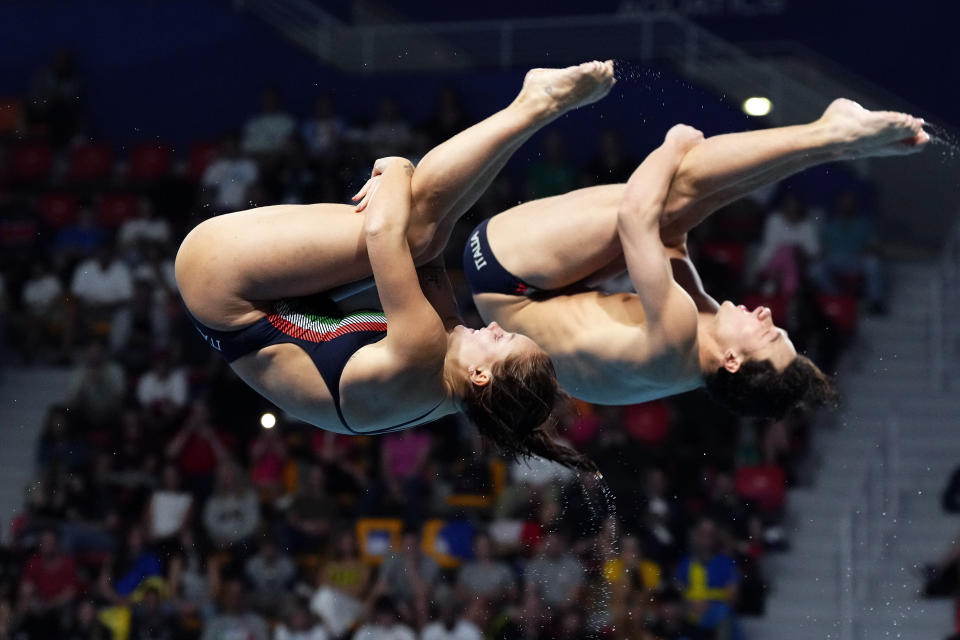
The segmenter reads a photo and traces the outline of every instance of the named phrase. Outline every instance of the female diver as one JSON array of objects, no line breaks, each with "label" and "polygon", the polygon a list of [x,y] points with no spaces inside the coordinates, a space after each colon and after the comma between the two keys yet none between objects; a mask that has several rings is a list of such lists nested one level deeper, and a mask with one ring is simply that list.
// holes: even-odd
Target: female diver
[{"label": "female diver", "polygon": [[[614,84],[612,61],[587,63],[564,69],[535,69],[527,74],[522,90],[511,105],[430,151],[416,168],[400,157],[378,160],[371,179],[356,197],[357,207],[333,204],[269,206],[223,215],[202,222],[184,239],[176,259],[176,279],[187,309],[205,341],[219,351],[247,384],[291,415],[326,429],[349,434],[379,434],[417,426],[462,409],[505,454],[537,454],[576,468],[593,469],[591,462],[553,440],[544,428],[559,392],[550,358],[528,337],[505,332],[495,323],[476,331],[459,324],[454,298],[439,256],[457,219],[476,201],[513,153],[534,132],[563,113],[602,98]],[[372,274],[384,311],[343,315],[337,311],[331,291]]]}]

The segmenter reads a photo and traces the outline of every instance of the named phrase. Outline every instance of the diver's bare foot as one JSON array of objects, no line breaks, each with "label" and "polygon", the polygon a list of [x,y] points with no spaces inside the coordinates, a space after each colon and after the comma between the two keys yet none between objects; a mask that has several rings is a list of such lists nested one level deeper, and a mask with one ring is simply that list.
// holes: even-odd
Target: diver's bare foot
[{"label": "diver's bare foot", "polygon": [[605,62],[594,61],[560,69],[544,68],[532,69],[526,74],[522,88],[516,100],[517,104],[529,106],[542,115],[558,116],[570,110],[598,101],[606,95],[615,83],[613,61],[609,60]]},{"label": "diver's bare foot", "polygon": [[833,101],[823,114],[820,121],[830,127],[831,137],[838,141],[839,155],[845,159],[879,156],[904,155],[919,152],[930,140],[929,135],[923,131],[924,120],[903,113],[887,111],[870,111],[853,101],[841,98]]}]

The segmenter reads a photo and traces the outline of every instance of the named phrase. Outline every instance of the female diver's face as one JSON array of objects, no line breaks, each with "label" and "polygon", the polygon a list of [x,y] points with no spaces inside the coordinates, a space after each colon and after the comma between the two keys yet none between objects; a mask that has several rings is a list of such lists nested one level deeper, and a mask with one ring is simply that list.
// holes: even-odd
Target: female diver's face
[{"label": "female diver's face", "polygon": [[468,368],[468,372],[477,370],[489,372],[494,364],[510,356],[532,355],[541,351],[540,347],[531,339],[521,334],[506,332],[495,321],[481,329],[471,329],[459,324],[454,330],[457,342],[459,361]]},{"label": "female diver's face", "polygon": [[797,353],[785,330],[778,327],[773,323],[771,311],[768,307],[760,306],[751,311],[743,305],[735,305],[729,301],[724,301],[716,315],[716,336],[720,345],[724,352],[724,366],[730,369],[730,356],[738,360],[733,370],[738,369],[743,360],[770,360],[777,370],[781,371],[796,357]]}]

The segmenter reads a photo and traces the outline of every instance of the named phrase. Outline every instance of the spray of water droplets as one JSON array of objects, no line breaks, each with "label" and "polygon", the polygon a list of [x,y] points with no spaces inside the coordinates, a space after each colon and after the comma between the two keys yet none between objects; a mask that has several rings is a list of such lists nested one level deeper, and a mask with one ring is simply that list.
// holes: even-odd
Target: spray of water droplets
[{"label": "spray of water droplets", "polygon": [[930,136],[931,140],[931,144],[939,148],[944,158],[954,159],[960,154],[960,135],[941,126],[928,122],[923,126]]},{"label": "spray of water droplets", "polygon": [[[605,563],[608,558],[607,553],[615,556],[620,554],[618,528],[614,494],[600,472],[593,475],[597,487],[592,488],[581,478],[580,487],[592,522],[597,528],[592,550],[599,569],[599,574],[593,586],[595,593],[592,610],[586,621],[588,633],[586,637],[592,640],[598,640],[603,636],[603,632],[613,621],[610,616],[610,605],[612,598],[612,590],[606,579],[604,572]],[[597,489],[600,495],[596,497]],[[567,508],[565,503],[562,508]]]}]

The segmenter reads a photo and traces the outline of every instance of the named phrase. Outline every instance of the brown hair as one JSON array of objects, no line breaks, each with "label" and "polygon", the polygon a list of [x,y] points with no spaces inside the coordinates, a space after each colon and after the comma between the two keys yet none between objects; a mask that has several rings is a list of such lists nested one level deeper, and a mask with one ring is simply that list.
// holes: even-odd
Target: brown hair
[{"label": "brown hair", "polygon": [[492,442],[503,456],[511,460],[519,457],[540,456],[575,470],[597,472],[596,466],[589,458],[555,440],[551,435],[551,426],[555,421],[553,408],[567,397],[559,387],[552,362],[544,351],[531,356],[511,356],[493,366],[491,380],[484,386],[469,384],[461,395],[463,409],[468,418],[475,424],[480,434]]},{"label": "brown hair", "polygon": [[778,372],[770,360],[746,360],[736,373],[732,373],[723,368],[705,376],[705,384],[708,392],[717,403],[738,414],[772,418],[780,418],[797,407],[815,408],[837,403],[838,396],[831,379],[825,374],[807,357],[798,355],[787,367]]}]

